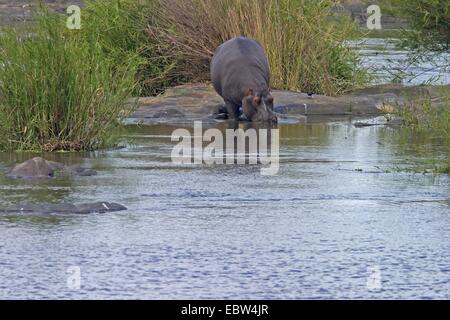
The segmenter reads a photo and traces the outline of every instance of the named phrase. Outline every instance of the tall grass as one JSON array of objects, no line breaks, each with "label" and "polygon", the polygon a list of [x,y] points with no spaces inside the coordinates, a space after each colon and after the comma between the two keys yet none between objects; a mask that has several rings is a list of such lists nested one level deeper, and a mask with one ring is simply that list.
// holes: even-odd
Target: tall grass
[{"label": "tall grass", "polygon": [[157,16],[153,13],[158,4],[158,0],[87,0],[82,12],[83,29],[85,34],[90,34],[94,33],[98,35],[97,40],[108,55],[117,59],[117,63],[122,63],[122,56],[130,54],[138,54],[144,62],[140,67],[137,74],[137,79],[140,85],[133,94],[152,95],[160,93],[166,88],[173,84],[167,76],[173,68],[173,61],[169,61],[165,56],[159,54],[157,50],[155,41],[147,36],[146,29],[148,25],[156,25]]},{"label": "tall grass", "polygon": [[149,27],[147,31],[150,38],[154,40],[161,55],[170,57],[176,66],[170,75],[175,79],[200,81],[209,79],[209,62],[217,46],[235,36],[247,36],[258,40],[266,48],[272,73],[272,86],[276,88],[337,95],[366,82],[368,75],[357,67],[358,57],[353,51],[345,46],[344,42],[356,34],[353,22],[344,17],[333,19],[331,9],[334,1],[328,0],[313,1],[309,0],[161,0],[155,10],[158,23]]},{"label": "tall grass", "polygon": [[[100,32],[70,31],[65,27],[65,18],[49,13],[44,7],[34,14],[37,22],[19,31],[11,27],[3,30],[0,36],[0,149],[34,149],[51,151],[58,150],[72,150],[93,149],[106,145],[111,137],[111,131],[130,110],[124,107],[124,102],[137,87],[136,74],[142,59],[132,52],[121,52],[121,63],[117,63],[117,55],[107,52],[102,44]],[[111,46],[110,51],[116,50]]]},{"label": "tall grass", "polygon": [[330,17],[333,0],[94,0],[87,0],[82,12],[82,30],[68,30],[65,25],[67,17],[49,13],[43,6],[35,15],[35,21],[20,28],[5,27],[0,35],[0,149],[78,150],[98,148],[109,143],[111,132],[133,108],[124,102],[132,95],[150,95],[159,93],[169,86],[192,81],[208,81],[210,60],[217,46],[235,36],[243,35],[259,40],[266,49],[272,70],[272,86],[276,88],[337,95],[365,82],[367,75],[356,67],[358,60],[354,52],[343,44],[354,32],[353,24],[349,20]]}]

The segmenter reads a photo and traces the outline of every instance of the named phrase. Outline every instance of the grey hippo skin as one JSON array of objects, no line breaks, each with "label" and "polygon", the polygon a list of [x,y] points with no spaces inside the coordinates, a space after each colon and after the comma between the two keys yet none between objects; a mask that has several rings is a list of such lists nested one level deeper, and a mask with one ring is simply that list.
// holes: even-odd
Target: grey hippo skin
[{"label": "grey hippo skin", "polygon": [[[237,37],[226,42],[217,48],[211,63],[211,80],[216,91],[224,100],[229,119],[233,120],[244,119],[257,122],[276,122],[277,118],[273,111],[273,105],[274,101],[270,91],[270,73],[268,61],[263,47],[255,40],[243,37]],[[243,116],[238,112],[242,106]]]}]

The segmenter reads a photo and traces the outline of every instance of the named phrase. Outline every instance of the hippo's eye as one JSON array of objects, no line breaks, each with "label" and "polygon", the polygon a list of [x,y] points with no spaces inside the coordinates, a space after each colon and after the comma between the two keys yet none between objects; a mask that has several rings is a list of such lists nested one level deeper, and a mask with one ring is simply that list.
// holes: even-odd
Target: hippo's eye
[{"label": "hippo's eye", "polygon": [[274,98],[272,96],[268,96],[267,98],[267,102],[268,104],[272,104],[274,102]]}]

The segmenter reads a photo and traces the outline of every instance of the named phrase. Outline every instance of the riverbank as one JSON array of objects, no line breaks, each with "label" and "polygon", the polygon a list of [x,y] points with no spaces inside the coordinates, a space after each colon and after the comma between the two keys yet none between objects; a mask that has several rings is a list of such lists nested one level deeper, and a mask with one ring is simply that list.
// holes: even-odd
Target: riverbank
[{"label": "riverbank", "polygon": [[[325,117],[344,116],[377,116],[387,113],[396,113],[403,107],[411,103],[419,103],[427,98],[433,100],[433,107],[443,107],[446,101],[441,93],[450,90],[450,86],[407,86],[391,84],[360,89],[338,97],[331,97],[320,95],[309,96],[308,94],[286,91],[274,90],[275,106],[274,110],[278,113],[281,121],[304,121],[306,116],[321,116]],[[143,97],[138,100],[139,108],[127,118],[126,123],[139,123],[152,124],[161,123],[174,124],[178,123],[191,124],[196,121],[214,122],[214,114],[218,112],[218,106],[222,105],[223,101],[215,92],[210,84],[193,84],[171,88],[164,94],[157,97]]]}]

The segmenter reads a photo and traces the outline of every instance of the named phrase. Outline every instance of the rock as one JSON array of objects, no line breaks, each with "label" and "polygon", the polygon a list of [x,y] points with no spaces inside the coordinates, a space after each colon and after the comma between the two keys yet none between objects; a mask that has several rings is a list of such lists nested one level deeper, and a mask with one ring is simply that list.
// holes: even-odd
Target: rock
[{"label": "rock", "polygon": [[72,204],[27,204],[19,205],[9,208],[0,208],[0,213],[15,214],[79,214],[102,213],[123,211],[128,209],[122,205],[117,203],[103,202],[94,202],[96,203]]},{"label": "rock", "polygon": [[378,126],[381,124],[371,123],[361,122],[358,122],[354,123],[354,125],[356,128],[360,128],[374,126]]},{"label": "rock", "polygon": [[77,167],[68,168],[63,164],[58,162],[50,161],[44,159],[40,157],[36,157],[17,165],[12,169],[10,171],[6,176],[13,178],[26,178],[30,179],[35,178],[49,178],[54,177],[56,172],[57,172],[63,175],[82,176],[93,176],[98,175],[96,171],[92,169],[80,167],[76,166]]},{"label": "rock", "polygon": [[26,161],[22,163],[15,166],[7,175],[14,178],[49,178],[54,176],[55,169],[60,165],[53,162],[48,162],[44,159],[40,157],[36,157]]},{"label": "rock", "polygon": [[82,176],[84,177],[89,176],[93,176],[97,175],[97,171],[92,169],[80,167],[73,167],[75,168],[71,168],[71,174],[77,176]]},{"label": "rock", "polygon": [[122,211],[127,210],[127,208],[122,205],[117,203],[101,202],[95,202],[97,203],[81,204],[77,205],[77,212],[75,213],[94,213],[92,212],[101,213],[111,212]]},{"label": "rock", "polygon": [[405,120],[402,118],[396,118],[389,121],[385,124],[385,126],[394,127],[400,127],[404,125],[405,125]]},{"label": "rock", "polygon": [[170,108],[172,109],[163,110],[154,114],[152,117],[155,118],[167,118],[184,117],[185,115],[180,111],[176,109]]},{"label": "rock", "polygon": [[[319,95],[310,96],[304,93],[277,90],[273,90],[273,95],[275,99],[274,111],[287,117],[312,116],[345,116],[349,115],[368,116],[379,116],[387,113],[393,113],[409,101],[414,101],[423,97],[432,97],[437,105],[442,94],[449,91],[450,86],[414,86],[392,85],[380,85],[354,91],[342,96],[334,97]],[[206,123],[213,122],[217,119],[224,120],[225,116],[222,108],[223,102],[221,97],[217,95],[211,85],[205,84],[191,84],[168,89],[165,94],[157,97],[149,97],[139,98],[139,108],[128,118],[127,123],[137,123],[154,124],[159,123],[184,124],[199,121]]]},{"label": "rock", "polygon": [[61,163],[47,160],[45,160],[46,162],[52,170],[56,171],[60,170],[64,170],[65,169],[65,165]]}]

